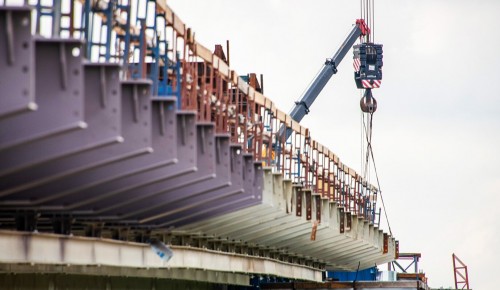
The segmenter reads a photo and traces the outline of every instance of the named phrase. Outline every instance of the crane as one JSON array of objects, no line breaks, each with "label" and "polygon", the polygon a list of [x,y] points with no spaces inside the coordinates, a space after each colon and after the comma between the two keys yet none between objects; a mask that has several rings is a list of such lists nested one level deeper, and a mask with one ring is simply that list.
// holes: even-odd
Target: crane
[{"label": "crane", "polygon": [[[293,120],[300,122],[309,111],[311,106],[330,79],[338,70],[337,68],[357,39],[367,35],[366,41],[360,44],[354,46],[354,60],[355,78],[356,84],[359,89],[365,89],[364,95],[360,102],[360,105],[363,112],[374,112],[376,109],[376,101],[373,97],[371,89],[380,87],[382,76],[383,54],[382,45],[369,42],[370,29],[364,19],[357,19],[355,25],[333,57],[326,60],[323,67],[302,96],[299,101],[296,101],[289,114]],[[287,130],[285,140],[289,138],[291,134],[291,130]]]},{"label": "crane", "polygon": [[356,24],[346,38],[340,47],[331,59],[327,59],[324,65],[317,76],[312,82],[303,95],[295,104],[289,114],[294,121],[300,122],[306,114],[308,114],[310,107],[333,75],[337,73],[338,69],[337,68],[347,53],[359,37],[369,34],[370,30],[363,18],[356,20]]}]

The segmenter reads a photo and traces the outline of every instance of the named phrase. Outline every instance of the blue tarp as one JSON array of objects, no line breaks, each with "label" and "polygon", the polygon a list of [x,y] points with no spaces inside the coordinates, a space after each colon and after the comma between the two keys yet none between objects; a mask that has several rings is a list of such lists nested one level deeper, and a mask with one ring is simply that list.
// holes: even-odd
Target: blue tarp
[{"label": "blue tarp", "polygon": [[372,267],[367,269],[358,271],[356,277],[356,271],[352,272],[327,272],[327,277],[329,280],[342,281],[376,281],[377,274],[378,270],[376,267]]}]

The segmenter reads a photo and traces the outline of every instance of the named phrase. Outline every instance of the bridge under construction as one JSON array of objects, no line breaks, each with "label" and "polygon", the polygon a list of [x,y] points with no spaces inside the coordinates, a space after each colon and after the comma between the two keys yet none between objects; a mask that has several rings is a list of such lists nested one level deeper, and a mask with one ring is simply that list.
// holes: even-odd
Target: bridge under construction
[{"label": "bridge under construction", "polygon": [[[256,286],[260,282],[323,282],[327,271],[357,271],[393,261],[399,256],[399,245],[394,236],[380,229],[379,189],[341,161],[331,150],[316,141],[308,129],[280,109],[263,93],[262,82],[255,74],[238,75],[229,65],[229,46],[210,49],[197,42],[195,34],[164,0],[54,1],[32,1],[12,4],[4,0],[0,8],[0,283],[10,289],[224,289]],[[398,289],[428,289],[423,280],[401,283]]]}]

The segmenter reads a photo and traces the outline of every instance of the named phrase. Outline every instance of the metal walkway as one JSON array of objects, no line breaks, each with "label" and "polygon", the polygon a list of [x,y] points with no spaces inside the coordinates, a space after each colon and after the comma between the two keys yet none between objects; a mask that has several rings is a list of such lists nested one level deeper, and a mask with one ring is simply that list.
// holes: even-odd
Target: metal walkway
[{"label": "metal walkway", "polygon": [[[75,1],[67,8],[55,0],[52,7],[0,7],[0,180],[0,228],[28,232],[48,232],[65,235],[108,238],[125,241],[147,242],[154,237],[172,245],[207,248],[223,255],[234,253],[249,255],[248,259],[265,258],[320,270],[327,268],[352,270],[392,261],[398,252],[395,239],[377,228],[377,189],[344,164],[328,149],[312,139],[308,130],[277,109],[271,100],[260,93],[257,86],[247,83],[229,68],[226,57],[220,47],[213,53],[195,41],[194,34],[164,2],[148,0],[145,15],[141,16],[132,2],[110,1],[106,7],[91,6],[89,2]],[[51,35],[41,36],[35,32],[43,31],[41,16],[49,18],[54,29]],[[289,140],[279,140],[279,130],[286,127],[293,131]],[[0,245],[17,236],[14,232],[4,232],[0,239]],[[29,259],[18,262],[3,257],[0,264],[30,263]],[[52,256],[41,263],[58,264],[60,257]],[[317,280],[316,276],[301,275],[298,280]],[[95,31],[101,31],[107,41],[93,36]],[[112,25],[106,21],[109,17],[117,17]],[[242,268],[243,275],[253,273]],[[227,270],[207,269],[222,272]]]}]

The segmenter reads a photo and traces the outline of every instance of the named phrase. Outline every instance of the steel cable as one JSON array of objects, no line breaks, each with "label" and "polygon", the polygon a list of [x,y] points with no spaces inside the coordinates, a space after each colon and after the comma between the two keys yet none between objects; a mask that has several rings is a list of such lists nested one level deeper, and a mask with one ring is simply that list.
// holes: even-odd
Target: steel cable
[{"label": "steel cable", "polygon": [[[379,179],[375,161],[374,156],[373,149],[371,144],[371,140],[368,139],[368,135],[366,135],[367,143],[367,150],[371,156],[375,173],[377,184],[381,199],[383,209],[390,235],[393,236],[391,227],[389,221],[387,212],[385,204],[383,197]],[[370,117],[369,124],[370,130],[371,132],[373,117],[373,113],[370,113]],[[366,133],[367,132],[367,128],[365,123],[364,125]]]}]

